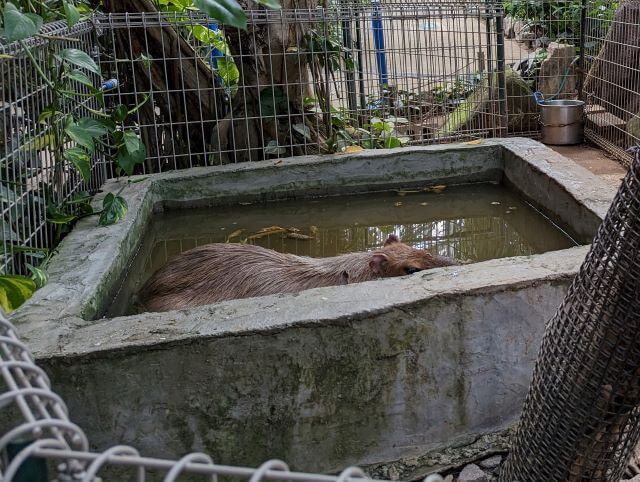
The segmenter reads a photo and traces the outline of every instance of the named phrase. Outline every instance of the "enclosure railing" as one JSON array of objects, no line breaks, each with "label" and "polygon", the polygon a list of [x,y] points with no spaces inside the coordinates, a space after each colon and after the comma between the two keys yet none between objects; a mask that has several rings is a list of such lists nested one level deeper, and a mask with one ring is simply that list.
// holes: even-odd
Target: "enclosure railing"
[{"label": "enclosure railing", "polygon": [[[506,135],[504,92],[499,86],[504,68],[499,57],[500,39],[496,28],[501,9],[491,2],[465,1],[460,2],[387,4],[377,8],[357,2],[341,3],[338,7],[276,11],[250,10],[247,32],[214,24],[198,12],[112,13],[100,19],[104,43],[102,69],[121,83],[111,95],[117,103],[134,104],[149,94],[149,101],[138,111],[136,121],[150,153],[143,170],[147,173],[193,166],[279,158],[285,156],[337,152],[351,145],[376,148]],[[132,8],[133,4],[125,1],[118,9]],[[475,90],[474,99],[465,99]]]},{"label": "enclosure railing", "polygon": [[587,102],[586,127],[588,137],[628,165],[632,159],[628,149],[633,146],[640,145],[640,3],[633,1],[620,1],[618,8],[612,11],[602,8],[602,3],[596,0],[587,0],[584,24],[584,52],[585,60],[584,97]]},{"label": "enclosure railing", "polygon": [[[84,191],[95,192],[108,177],[104,158],[97,157],[93,160],[89,183],[85,182],[75,170],[55,160],[51,147],[51,133],[41,121],[44,110],[51,103],[51,88],[34,67],[34,61],[43,69],[48,70],[46,58],[49,51],[55,54],[65,48],[81,49],[97,60],[98,56],[98,46],[93,22],[82,22],[69,29],[64,21],[44,25],[40,36],[24,40],[24,46],[28,48],[33,58],[29,57],[22,45],[17,42],[6,45],[0,44],[0,218],[2,224],[0,234],[0,272],[27,273],[25,263],[38,264],[30,253],[18,253],[16,247],[46,248],[53,244],[54,228],[47,221],[47,208],[53,195],[63,202]],[[58,107],[63,110],[62,123],[72,114],[83,115],[88,114],[87,107],[96,108],[95,102],[83,96],[89,91],[87,86],[79,85],[74,100]]]}]

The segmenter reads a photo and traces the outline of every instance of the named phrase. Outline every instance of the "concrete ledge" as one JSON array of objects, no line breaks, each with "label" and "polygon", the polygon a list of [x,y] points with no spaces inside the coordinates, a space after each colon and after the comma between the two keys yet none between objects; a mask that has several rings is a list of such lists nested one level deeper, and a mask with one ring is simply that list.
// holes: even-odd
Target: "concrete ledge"
[{"label": "concrete ledge", "polygon": [[335,471],[347,465],[392,461],[445,447],[458,439],[508,428],[516,419],[527,388],[546,318],[556,309],[586,252],[586,246],[523,259],[514,258],[440,270],[401,279],[355,285],[351,291],[323,287],[293,296],[276,296],[229,302],[193,310],[111,319],[77,327],[70,319],[58,327],[59,345],[32,345],[72,411],[100,448],[114,442],[132,444],[155,456],[176,456],[192,450],[204,450],[226,463],[257,464],[270,457],[284,458],[299,470]]}]

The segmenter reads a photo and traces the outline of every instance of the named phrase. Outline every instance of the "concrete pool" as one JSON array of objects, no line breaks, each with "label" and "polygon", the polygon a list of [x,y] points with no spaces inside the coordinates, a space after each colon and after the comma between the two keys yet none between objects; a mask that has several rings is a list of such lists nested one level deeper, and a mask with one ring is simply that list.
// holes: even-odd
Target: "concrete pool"
[{"label": "concrete pool", "polygon": [[[581,243],[593,237],[616,191],[592,174],[533,140],[515,138],[470,144],[436,146],[204,168],[154,175],[123,190],[131,209],[123,223],[99,229],[91,219],[82,220],[62,244],[50,270],[50,283],[11,318],[69,406],[70,410],[100,448],[116,442],[136,445],[145,454],[174,457],[196,449],[210,452],[221,463],[254,465],[274,456],[288,461],[293,469],[331,472],[352,464],[370,465],[381,473],[393,469],[399,478],[408,478],[478,452],[494,451],[520,412],[545,321],[554,313],[585,255],[587,246],[485,261],[474,264],[433,270],[411,276],[276,296],[231,301],[189,310],[103,318],[150,224],[154,210],[186,208],[223,208],[232,204],[352,194],[423,186],[491,182],[505,185],[558,225],[565,225]],[[123,184],[114,180],[104,185],[103,194],[119,190]],[[433,454],[453,453],[449,458]]]}]

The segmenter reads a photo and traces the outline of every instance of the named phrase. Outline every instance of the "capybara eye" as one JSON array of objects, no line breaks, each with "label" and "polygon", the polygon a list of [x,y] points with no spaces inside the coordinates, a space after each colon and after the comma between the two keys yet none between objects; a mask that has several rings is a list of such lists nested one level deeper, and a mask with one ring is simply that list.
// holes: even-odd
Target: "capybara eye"
[{"label": "capybara eye", "polygon": [[404,271],[405,271],[406,274],[412,274],[421,271],[419,268],[413,267],[405,267]]}]

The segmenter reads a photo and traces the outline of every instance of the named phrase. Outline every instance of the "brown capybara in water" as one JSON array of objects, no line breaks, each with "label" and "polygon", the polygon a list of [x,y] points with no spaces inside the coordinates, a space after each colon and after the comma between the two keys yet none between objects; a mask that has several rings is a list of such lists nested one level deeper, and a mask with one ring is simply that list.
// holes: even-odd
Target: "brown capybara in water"
[{"label": "brown capybara in water", "polygon": [[386,277],[401,276],[432,268],[460,264],[455,260],[410,247],[400,241],[397,236],[391,234],[381,249],[371,252],[360,252],[325,258],[313,258],[281,253],[254,245],[223,243],[205,245],[186,251],[157,271],[140,290],[138,300],[141,308],[148,311],[165,311],[215,303],[220,301],[282,293],[294,293],[313,288],[368,281]]}]

